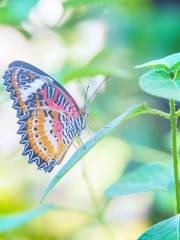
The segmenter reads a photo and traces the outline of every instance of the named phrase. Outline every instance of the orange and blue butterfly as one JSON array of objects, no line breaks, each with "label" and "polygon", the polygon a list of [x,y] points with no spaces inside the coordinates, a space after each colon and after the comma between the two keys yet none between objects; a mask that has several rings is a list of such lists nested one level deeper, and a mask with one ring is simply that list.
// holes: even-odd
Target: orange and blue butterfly
[{"label": "orange and blue butterfly", "polygon": [[22,61],[15,61],[10,64],[3,77],[4,79],[4,83],[8,92],[10,92],[10,96],[13,101],[13,108],[16,109],[17,113],[19,127],[18,134],[22,135],[20,141],[24,146],[23,155],[28,155],[28,163],[36,163],[38,167],[46,172],[51,172],[55,165],[61,162],[70,146],[78,135],[79,136],[86,125],[87,111],[86,107],[80,109],[75,101],[65,88],[44,72],[30,64]]}]

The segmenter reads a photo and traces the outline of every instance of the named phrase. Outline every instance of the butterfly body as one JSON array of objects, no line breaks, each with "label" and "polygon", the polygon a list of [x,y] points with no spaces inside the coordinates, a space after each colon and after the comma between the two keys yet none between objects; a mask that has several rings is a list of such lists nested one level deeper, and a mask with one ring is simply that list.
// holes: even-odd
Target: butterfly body
[{"label": "butterfly body", "polygon": [[20,141],[24,146],[23,156],[28,154],[29,158],[28,162],[31,163],[35,162],[40,170],[41,168],[46,172],[50,172],[56,164],[61,162],[68,149],[76,137],[79,136],[86,125],[86,119],[87,113],[86,108],[80,109],[79,108],[75,101],[65,88],[58,83],[48,75],[39,69],[27,63],[20,61],[16,61],[10,64],[3,77],[5,81],[4,83],[6,86],[8,92],[10,92],[10,96],[13,101],[13,106],[17,111],[18,122],[20,126],[18,132],[22,136]]}]

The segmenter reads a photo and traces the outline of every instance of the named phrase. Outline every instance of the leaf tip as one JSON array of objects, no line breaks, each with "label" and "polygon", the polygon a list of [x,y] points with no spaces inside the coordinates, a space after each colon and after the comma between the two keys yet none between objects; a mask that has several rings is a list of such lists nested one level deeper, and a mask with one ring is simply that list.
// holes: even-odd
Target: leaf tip
[{"label": "leaf tip", "polygon": [[39,201],[39,205],[41,205],[43,202],[47,194],[46,192],[44,193],[43,194],[40,199]]}]

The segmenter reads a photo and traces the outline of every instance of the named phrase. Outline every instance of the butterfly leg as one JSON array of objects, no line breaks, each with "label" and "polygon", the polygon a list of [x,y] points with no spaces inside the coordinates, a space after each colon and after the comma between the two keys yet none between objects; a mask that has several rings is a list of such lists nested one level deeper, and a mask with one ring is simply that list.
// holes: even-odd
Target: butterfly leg
[{"label": "butterfly leg", "polygon": [[80,142],[81,146],[83,146],[84,149],[86,149],[85,145],[80,136],[78,136],[78,138]]}]

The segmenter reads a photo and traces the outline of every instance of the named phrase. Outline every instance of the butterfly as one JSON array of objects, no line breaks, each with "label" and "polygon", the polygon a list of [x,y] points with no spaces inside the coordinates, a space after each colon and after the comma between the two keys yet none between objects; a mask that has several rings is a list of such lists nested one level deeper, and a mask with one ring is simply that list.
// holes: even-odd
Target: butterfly
[{"label": "butterfly", "polygon": [[13,108],[16,109],[17,113],[19,128],[17,133],[21,135],[20,143],[24,145],[24,149],[22,154],[28,156],[28,163],[36,163],[39,170],[43,170],[50,173],[56,164],[60,164],[69,148],[73,142],[75,138],[79,136],[86,126],[87,110],[85,105],[81,110],[75,101],[65,88],[48,75],[31,64],[21,61],[13,61],[8,67],[3,76],[5,86],[8,92],[10,92],[10,96],[13,101]]}]

